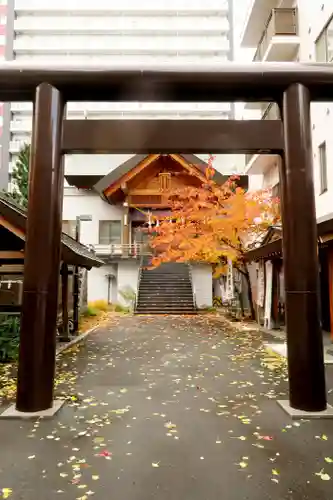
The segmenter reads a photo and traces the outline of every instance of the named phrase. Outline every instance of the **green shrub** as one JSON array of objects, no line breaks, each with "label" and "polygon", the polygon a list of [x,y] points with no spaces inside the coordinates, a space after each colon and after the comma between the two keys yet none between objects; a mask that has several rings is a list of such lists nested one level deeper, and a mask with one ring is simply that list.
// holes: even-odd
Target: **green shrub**
[{"label": "green shrub", "polygon": [[116,313],[117,312],[128,313],[130,312],[130,308],[128,307],[123,306],[120,304],[116,304],[114,309]]},{"label": "green shrub", "polygon": [[119,289],[119,293],[123,299],[126,304],[127,304],[128,308],[129,309],[133,308],[135,302],[136,296],[136,294],[134,290],[129,286],[127,286],[120,290]]},{"label": "green shrub", "polygon": [[83,312],[83,316],[88,317],[93,317],[98,315],[99,314],[99,310],[95,308],[90,305],[88,305]]},{"label": "green shrub", "polygon": [[109,310],[109,306],[106,300],[96,300],[96,301],[89,303],[88,306],[95,310],[97,310],[105,312]]},{"label": "green shrub", "polygon": [[13,361],[17,359],[19,350],[20,328],[20,320],[18,316],[5,316],[0,319],[0,361],[1,363]]}]

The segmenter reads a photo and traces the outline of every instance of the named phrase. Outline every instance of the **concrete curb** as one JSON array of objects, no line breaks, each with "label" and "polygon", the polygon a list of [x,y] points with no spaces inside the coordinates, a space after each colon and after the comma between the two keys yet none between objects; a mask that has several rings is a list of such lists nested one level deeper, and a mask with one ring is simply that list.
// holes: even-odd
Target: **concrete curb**
[{"label": "concrete curb", "polygon": [[82,342],[92,333],[97,329],[100,327],[96,326],[76,337],[69,342],[59,347],[56,351],[56,357],[63,353],[75,345]]}]

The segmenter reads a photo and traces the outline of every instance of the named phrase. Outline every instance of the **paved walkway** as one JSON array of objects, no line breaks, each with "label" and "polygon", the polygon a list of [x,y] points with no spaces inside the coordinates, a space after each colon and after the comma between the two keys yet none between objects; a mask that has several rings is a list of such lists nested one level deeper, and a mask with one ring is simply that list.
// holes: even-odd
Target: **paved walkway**
[{"label": "paved walkway", "polygon": [[[286,397],[285,369],[266,359],[256,334],[244,331],[237,335],[219,324],[209,326],[206,318],[167,318],[123,317],[117,326],[101,329],[81,348],[62,358],[57,393],[66,395],[69,401],[53,421],[0,421],[0,488],[13,499],[34,500],[72,499],[131,500],[266,500],[333,500],[333,421],[309,421],[292,423],[277,405],[275,398]],[[328,377],[333,382],[333,367],[327,366]],[[275,370],[262,367],[262,360],[266,364]]]}]

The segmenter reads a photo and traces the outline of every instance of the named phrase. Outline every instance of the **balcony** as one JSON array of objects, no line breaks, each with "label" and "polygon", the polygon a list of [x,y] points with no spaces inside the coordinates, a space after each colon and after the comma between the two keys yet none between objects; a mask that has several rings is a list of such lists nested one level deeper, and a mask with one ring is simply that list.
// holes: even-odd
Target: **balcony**
[{"label": "balcony", "polygon": [[177,16],[177,12],[174,16],[157,16],[153,17],[131,16],[114,16],[110,15],[102,16],[78,16],[72,17],[67,15],[55,17],[45,16],[27,16],[19,17],[15,20],[14,29],[17,37],[23,35],[38,35],[51,36],[56,34],[65,35],[102,35],[104,34],[109,36],[120,35],[142,36],[163,35],[177,37],[193,35],[196,36],[200,32],[202,36],[221,36],[222,33],[226,34],[229,29],[229,25],[227,17],[206,17],[204,24],[199,17],[192,16]]},{"label": "balcony", "polygon": [[298,12],[296,8],[277,8],[272,10],[268,19],[265,29],[259,42],[258,47],[253,60],[254,62],[269,61],[292,61],[295,59],[300,44],[300,40],[298,34]]},{"label": "balcony", "polygon": [[12,140],[14,141],[10,141],[9,146],[9,150],[10,154],[18,154],[21,150],[25,142],[26,141],[18,141]]},{"label": "balcony", "polygon": [[31,134],[32,130],[32,121],[31,119],[29,120],[19,121],[13,120],[11,121],[10,126],[10,130],[13,134],[18,133],[18,134],[22,133],[27,134]]},{"label": "balcony", "polygon": [[[275,0],[251,0],[246,16],[244,25],[243,30],[241,36],[241,46],[245,48],[252,48],[257,47],[260,39],[263,28],[268,18],[270,13],[273,8],[277,7],[279,1]],[[293,5],[285,5],[284,3],[283,7],[288,7]]]},{"label": "balcony", "polygon": [[193,0],[189,3],[188,0],[178,0],[176,6],[166,0],[155,0],[155,2],[143,2],[139,3],[133,0],[129,0],[120,2],[105,2],[105,0],[96,0],[93,2],[82,2],[82,0],[60,0],[49,3],[44,0],[15,0],[15,11],[21,15],[31,15],[31,13],[42,15],[50,15],[59,16],[59,14],[66,15],[70,15],[74,12],[81,16],[92,16],[123,15],[152,16],[161,15],[166,16],[183,15],[200,16],[204,15],[207,16],[226,15],[228,11],[226,2],[221,2],[221,0],[206,0],[203,5],[202,0]]},{"label": "balcony", "polygon": [[148,245],[143,243],[134,243],[132,244],[115,244],[103,245],[99,244],[94,246],[94,250],[97,256],[101,258],[106,260],[123,259],[134,259],[139,258],[146,255],[151,255],[151,251]]}]

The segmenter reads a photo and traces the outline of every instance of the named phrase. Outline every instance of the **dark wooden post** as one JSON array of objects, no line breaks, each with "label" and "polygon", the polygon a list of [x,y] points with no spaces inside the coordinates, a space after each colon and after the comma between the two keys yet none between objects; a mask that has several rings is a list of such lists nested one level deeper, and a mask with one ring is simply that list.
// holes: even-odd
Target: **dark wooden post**
[{"label": "dark wooden post", "polygon": [[26,225],[25,262],[21,322],[21,333],[19,359],[17,396],[16,407],[18,411],[27,412],[41,411],[52,407],[55,360],[58,293],[60,266],[61,232],[63,185],[63,162],[61,156],[61,136],[64,107],[59,91],[47,83],[42,83],[37,88],[34,110],[29,179],[28,215]]},{"label": "dark wooden post", "polygon": [[307,411],[322,411],[326,409],[326,395],[322,337],[319,308],[319,281],[317,247],[317,235],[313,178],[313,170],[311,136],[310,98],[308,89],[300,84],[293,84],[284,92],[283,107],[283,116],[285,140],[285,161],[281,162],[282,211],[283,219],[283,241],[286,299],[286,317],[289,373],[290,405],[295,409]]},{"label": "dark wooden post", "polygon": [[62,300],[62,322],[61,341],[69,341],[69,326],[68,303],[68,278],[69,274],[68,270],[68,266],[64,261],[61,268],[61,280],[62,284],[61,288],[62,292],[61,294]]}]

